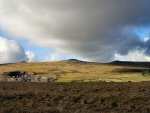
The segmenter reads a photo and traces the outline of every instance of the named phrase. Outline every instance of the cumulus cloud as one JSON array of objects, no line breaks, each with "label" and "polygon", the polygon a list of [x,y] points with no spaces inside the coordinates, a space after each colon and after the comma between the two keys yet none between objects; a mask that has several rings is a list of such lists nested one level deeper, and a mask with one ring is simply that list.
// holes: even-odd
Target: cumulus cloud
[{"label": "cumulus cloud", "polygon": [[145,54],[145,50],[135,50],[131,51],[126,55],[115,54],[115,59],[114,57],[115,60],[128,61],[150,61],[150,56]]},{"label": "cumulus cloud", "polygon": [[27,59],[28,62],[32,62],[35,61],[35,56],[34,52],[30,51],[27,51],[25,52]]},{"label": "cumulus cloud", "polygon": [[149,44],[147,39],[146,42],[141,41],[136,34],[132,32],[135,27],[145,26],[150,24],[150,12],[149,14],[150,6],[149,8],[150,0],[60,0],[11,0],[0,0],[0,26],[5,29],[12,33],[13,35],[22,36],[27,38],[34,43],[47,47],[54,48],[58,51],[69,54],[81,57],[87,59],[95,61],[106,61],[113,60],[115,56],[115,52],[121,55],[127,55],[129,51],[142,48],[146,50],[148,55],[149,48]]},{"label": "cumulus cloud", "polygon": [[24,61],[26,60],[26,58],[23,48],[16,42],[12,40],[10,40],[0,37],[0,64],[10,63],[14,63]]}]

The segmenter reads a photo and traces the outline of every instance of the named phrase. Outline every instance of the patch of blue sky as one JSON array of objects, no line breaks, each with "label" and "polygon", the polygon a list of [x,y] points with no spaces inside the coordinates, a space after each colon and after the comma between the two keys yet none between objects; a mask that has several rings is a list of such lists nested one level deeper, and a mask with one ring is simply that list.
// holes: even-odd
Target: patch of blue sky
[{"label": "patch of blue sky", "polygon": [[1,27],[0,28],[0,36],[5,38],[9,38],[9,33],[6,31]]},{"label": "patch of blue sky", "polygon": [[150,26],[145,26],[147,27],[142,26],[144,27],[138,27],[134,29],[134,33],[142,40],[145,41],[149,39],[150,39]]},{"label": "patch of blue sky", "polygon": [[21,44],[25,51],[30,51],[34,53],[35,55],[35,60],[37,61],[41,61],[45,59],[47,59],[48,55],[53,53],[54,49],[50,48],[42,47],[38,45],[36,45],[31,42],[25,38],[17,38],[17,40],[16,38],[17,42]]}]

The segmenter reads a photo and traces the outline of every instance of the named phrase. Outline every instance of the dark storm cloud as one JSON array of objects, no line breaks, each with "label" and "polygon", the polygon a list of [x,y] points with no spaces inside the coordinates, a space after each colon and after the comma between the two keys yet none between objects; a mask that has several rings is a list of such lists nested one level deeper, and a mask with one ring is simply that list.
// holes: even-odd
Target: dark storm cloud
[{"label": "dark storm cloud", "polygon": [[143,26],[148,26],[150,23],[150,6],[149,8],[150,0],[10,0],[0,0],[0,24],[11,32],[16,35],[22,35],[27,38],[33,42],[43,46],[55,48],[58,52],[62,51],[66,53],[82,57],[90,60],[103,61],[113,60],[115,53],[126,55],[130,51],[136,49],[142,49],[146,50],[146,53],[149,54],[149,42],[145,42],[141,41],[137,35],[132,32],[136,26],[136,28]]}]

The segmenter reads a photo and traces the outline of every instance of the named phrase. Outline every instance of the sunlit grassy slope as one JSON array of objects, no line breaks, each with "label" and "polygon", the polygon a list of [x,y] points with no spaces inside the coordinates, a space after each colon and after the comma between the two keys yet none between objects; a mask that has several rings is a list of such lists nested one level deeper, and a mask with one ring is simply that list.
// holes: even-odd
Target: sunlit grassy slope
[{"label": "sunlit grassy slope", "polygon": [[[68,61],[61,61],[57,62],[53,62],[37,63],[19,63],[15,64],[1,65],[0,68],[0,74],[4,73],[2,72],[7,72],[17,70],[30,72],[36,75],[49,76],[53,77],[57,77],[57,81],[60,82],[80,81],[100,81],[98,80],[107,81],[123,82],[132,81],[136,81],[134,82],[143,81],[150,81],[150,76],[145,76],[143,75],[143,71],[135,70],[134,71],[130,70],[128,72],[128,68],[131,69],[133,68],[126,66],[113,65],[109,64],[91,63],[84,62]],[[134,67],[134,69],[139,69],[139,67]]]}]

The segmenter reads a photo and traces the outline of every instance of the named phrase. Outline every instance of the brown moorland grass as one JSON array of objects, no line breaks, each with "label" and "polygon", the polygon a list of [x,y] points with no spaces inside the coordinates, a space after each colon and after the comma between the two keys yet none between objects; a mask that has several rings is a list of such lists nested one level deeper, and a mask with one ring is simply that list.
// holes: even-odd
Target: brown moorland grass
[{"label": "brown moorland grass", "polygon": [[[34,63],[19,63],[15,64],[1,65],[0,68],[0,74],[5,73],[3,72],[16,71],[16,70],[30,72],[35,74],[35,76],[38,75],[44,76],[57,77],[57,82],[62,82],[81,81],[86,81],[84,82],[91,81],[105,81],[124,82],[131,81],[135,82],[144,81],[150,81],[150,76],[143,76],[143,72],[145,72],[145,67],[139,67],[134,67],[119,65],[104,64],[96,63],[80,62],[64,61],[61,61],[57,62],[52,62]],[[146,75],[150,75],[149,73]]]},{"label": "brown moorland grass", "polygon": [[2,82],[4,83],[0,83],[0,113],[150,113],[150,82],[141,82],[137,83],[129,82],[125,83],[103,82],[87,82],[59,83],[30,83],[12,82],[6,83],[8,82]]}]

